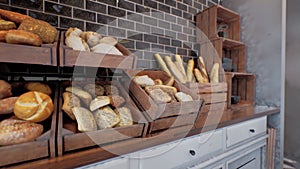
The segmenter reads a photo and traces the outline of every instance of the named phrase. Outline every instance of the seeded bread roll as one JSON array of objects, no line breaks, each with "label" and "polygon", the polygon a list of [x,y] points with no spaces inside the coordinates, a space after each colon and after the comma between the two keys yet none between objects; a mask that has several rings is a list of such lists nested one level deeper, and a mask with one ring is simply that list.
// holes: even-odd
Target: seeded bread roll
[{"label": "seeded bread roll", "polygon": [[95,111],[95,110],[108,105],[111,103],[110,98],[107,96],[98,96],[93,100],[91,101],[90,108],[91,111]]},{"label": "seeded bread roll", "polygon": [[7,119],[0,122],[0,145],[9,145],[27,142],[35,140],[35,139],[41,135],[43,131],[43,127],[42,125],[26,121],[14,119]]},{"label": "seeded bread roll", "polygon": [[9,30],[6,35],[5,39],[7,43],[16,44],[23,44],[37,46],[41,46],[42,42],[42,39],[37,35],[33,33],[22,30]]},{"label": "seeded bread roll", "polygon": [[73,107],[81,107],[80,99],[75,95],[70,92],[64,92],[63,94],[63,98],[64,102],[62,108],[63,111],[73,120],[75,120],[75,116],[72,110]]},{"label": "seeded bread roll", "polygon": [[120,118],[120,122],[117,126],[119,127],[133,125],[133,120],[132,115],[130,109],[129,109],[126,107],[120,107],[122,108],[118,108],[114,110],[118,115],[119,113]]},{"label": "seeded bread roll", "polygon": [[92,100],[92,96],[87,92],[83,90],[76,87],[67,87],[65,90],[74,94],[79,97],[82,102],[88,107],[89,107]]},{"label": "seeded bread roll", "polygon": [[88,84],[84,86],[84,90],[91,94],[93,97],[100,96],[104,95],[104,87],[100,86],[102,85],[96,84]]},{"label": "seeded bread roll", "polygon": [[145,75],[141,76],[135,76],[133,80],[142,87],[150,86],[155,85],[155,83],[148,75]]},{"label": "seeded bread roll", "polygon": [[82,107],[73,107],[72,110],[75,116],[78,126],[78,130],[82,132],[94,131],[97,130],[97,125],[93,115],[90,111]]},{"label": "seeded bread roll", "polygon": [[7,98],[0,100],[0,114],[6,114],[13,113],[14,106],[16,101],[17,101],[18,97],[11,97]]},{"label": "seeded bread roll", "polygon": [[45,94],[50,95],[52,92],[51,88],[46,84],[45,84],[38,82],[29,82],[25,84],[25,88],[30,91],[36,91],[41,92]]},{"label": "seeded bread roll", "polygon": [[94,116],[98,126],[100,129],[111,128],[115,126],[120,122],[120,118],[118,114],[117,114],[108,106],[98,109],[94,112]]},{"label": "seeded bread roll", "polygon": [[111,95],[109,96],[110,102],[110,103],[113,107],[117,107],[116,108],[121,106],[125,103],[125,99],[122,97],[118,95]]}]

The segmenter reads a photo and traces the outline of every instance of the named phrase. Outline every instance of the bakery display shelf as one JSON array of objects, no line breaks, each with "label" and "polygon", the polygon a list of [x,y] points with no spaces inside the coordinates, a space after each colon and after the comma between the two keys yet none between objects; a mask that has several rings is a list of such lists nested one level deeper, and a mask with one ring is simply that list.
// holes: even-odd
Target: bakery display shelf
[{"label": "bakery display shelf", "polygon": [[60,57],[60,66],[63,67],[83,66],[90,67],[114,68],[123,69],[135,69],[136,67],[137,60],[137,56],[136,56],[123,46],[122,44],[118,43],[115,47],[124,55],[118,55],[106,54],[96,53],[84,51],[77,51],[65,45],[65,32],[63,31],[61,32],[60,43],[59,51]]},{"label": "bakery display shelf", "polygon": [[99,130],[88,132],[79,132],[77,128],[77,123],[70,118],[64,113],[62,109],[63,99],[62,94],[64,90],[65,84],[62,85],[60,89],[61,91],[59,98],[58,123],[58,134],[57,138],[58,156],[61,156],[70,153],[74,151],[83,151],[85,150],[112,144],[135,138],[142,137],[146,136],[146,130],[148,125],[146,121],[143,116],[130,98],[128,94],[118,81],[106,82],[97,82],[95,83],[103,85],[106,84],[112,84],[117,86],[122,96],[125,98],[126,102],[125,106],[129,108],[131,112],[134,124],[129,126],[118,127]]},{"label": "bakery display shelf", "polygon": [[[34,160],[38,160],[48,158],[54,158],[56,155],[56,135],[55,137],[57,122],[57,105],[58,101],[59,89],[56,81],[53,81],[46,83],[51,87],[52,91],[51,97],[54,105],[54,110],[52,114],[49,118],[44,121],[39,123],[43,125],[43,133],[37,138],[33,141],[17,144],[4,146],[0,146],[0,167],[9,167],[15,165],[22,165],[27,162]],[[23,88],[19,89],[20,85],[26,82],[11,82],[19,86],[17,91],[18,95],[27,91]],[[5,116],[1,115],[0,118],[2,119],[6,118],[10,118],[9,116]]]},{"label": "bakery display shelf", "polygon": [[13,63],[32,64],[43,65],[58,66],[58,53],[57,51],[59,43],[59,36],[60,34],[58,33],[54,43],[52,44],[43,44],[39,47],[33,46],[24,45],[16,44],[9,44],[4,42],[0,42],[0,62],[7,63]]},{"label": "bakery display shelf", "polygon": [[[142,89],[140,85],[138,85],[135,81],[131,80],[129,86],[129,90],[132,97],[136,104],[144,114],[149,122],[149,126],[148,133],[150,134],[158,131],[181,126],[188,125],[194,125],[195,120],[198,116],[201,109],[203,105],[203,99],[200,99],[198,95],[191,90],[186,87],[175,80],[174,87],[177,88],[177,91],[180,91],[190,95],[193,99],[193,101],[183,102],[177,102],[161,104],[157,103],[146,93],[144,89]],[[146,75],[152,79],[161,79],[164,85],[170,78],[165,72],[161,71],[153,71],[149,70],[149,71],[128,70],[124,72],[132,79],[135,76],[139,76]]]}]

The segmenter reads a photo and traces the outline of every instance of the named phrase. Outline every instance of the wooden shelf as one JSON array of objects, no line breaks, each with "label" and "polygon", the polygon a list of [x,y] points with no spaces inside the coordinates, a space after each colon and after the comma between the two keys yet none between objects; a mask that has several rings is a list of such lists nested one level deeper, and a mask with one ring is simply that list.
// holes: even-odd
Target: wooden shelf
[{"label": "wooden shelf", "polygon": [[227,48],[228,49],[238,47],[246,45],[245,44],[239,41],[236,41],[231,39],[225,38],[221,38],[223,42],[223,48]]}]

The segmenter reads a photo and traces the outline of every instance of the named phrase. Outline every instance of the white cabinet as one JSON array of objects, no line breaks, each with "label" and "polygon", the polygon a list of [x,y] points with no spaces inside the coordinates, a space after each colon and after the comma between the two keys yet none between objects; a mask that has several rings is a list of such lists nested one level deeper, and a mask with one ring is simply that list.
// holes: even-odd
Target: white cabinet
[{"label": "white cabinet", "polygon": [[97,163],[95,163],[91,165],[86,166],[79,168],[81,169],[85,168],[86,169],[131,169],[130,162],[128,158],[126,157],[118,157],[116,158],[115,158],[104,161]]},{"label": "white cabinet", "polygon": [[227,169],[257,169],[261,168],[261,153],[260,149],[258,149],[250,153],[248,153],[235,157],[234,160],[231,160],[227,162]]}]

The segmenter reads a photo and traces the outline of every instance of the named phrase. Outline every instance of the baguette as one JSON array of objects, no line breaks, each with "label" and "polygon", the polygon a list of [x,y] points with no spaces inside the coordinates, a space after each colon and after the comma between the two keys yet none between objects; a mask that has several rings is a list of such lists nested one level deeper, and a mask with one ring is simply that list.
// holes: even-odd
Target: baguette
[{"label": "baguette", "polygon": [[200,56],[198,60],[198,65],[199,63],[200,70],[204,78],[206,78],[208,80],[209,77],[207,72],[204,60],[202,56]]},{"label": "baguette", "polygon": [[74,113],[78,126],[78,130],[82,132],[93,131],[97,130],[97,125],[93,115],[90,111],[82,107],[73,107],[72,110],[73,114]]},{"label": "baguette", "polygon": [[186,79],[184,77],[179,71],[175,65],[172,61],[170,57],[169,56],[165,56],[165,59],[166,63],[170,69],[172,73],[175,77],[176,78],[182,83],[186,83]]},{"label": "baguette", "polygon": [[94,111],[99,108],[106,106],[110,104],[110,98],[107,96],[98,96],[93,100],[91,101],[90,106],[90,110],[93,111]]},{"label": "baguette", "polygon": [[196,78],[199,83],[208,83],[208,82],[202,75],[199,69],[197,68],[194,69],[194,74]]},{"label": "baguette", "polygon": [[175,59],[178,63],[181,70],[186,77],[186,73],[184,68],[183,61],[180,55],[175,55]]},{"label": "baguette", "polygon": [[181,74],[181,77],[182,75],[184,79],[187,80],[187,76],[185,75],[185,71],[183,70],[182,72],[181,68],[180,63],[176,61],[174,61],[174,64]]},{"label": "baguette", "polygon": [[74,94],[79,97],[84,104],[89,107],[92,100],[92,96],[87,92],[76,87],[67,87],[65,90]]},{"label": "baguette", "polygon": [[211,83],[219,83],[219,63],[215,63],[212,68],[210,76]]},{"label": "baguette", "polygon": [[166,64],[163,60],[159,54],[154,54],[154,56],[158,62],[163,71],[165,71],[169,76],[173,76],[172,75]]},{"label": "baguette", "polygon": [[9,30],[5,38],[7,43],[16,44],[23,44],[37,46],[41,46],[42,42],[42,39],[37,35],[33,33],[22,30]]},{"label": "baguette", "polygon": [[187,80],[188,82],[192,82],[192,81],[194,77],[193,73],[194,67],[194,60],[193,59],[189,59],[187,63],[187,72],[186,70],[187,74]]}]

